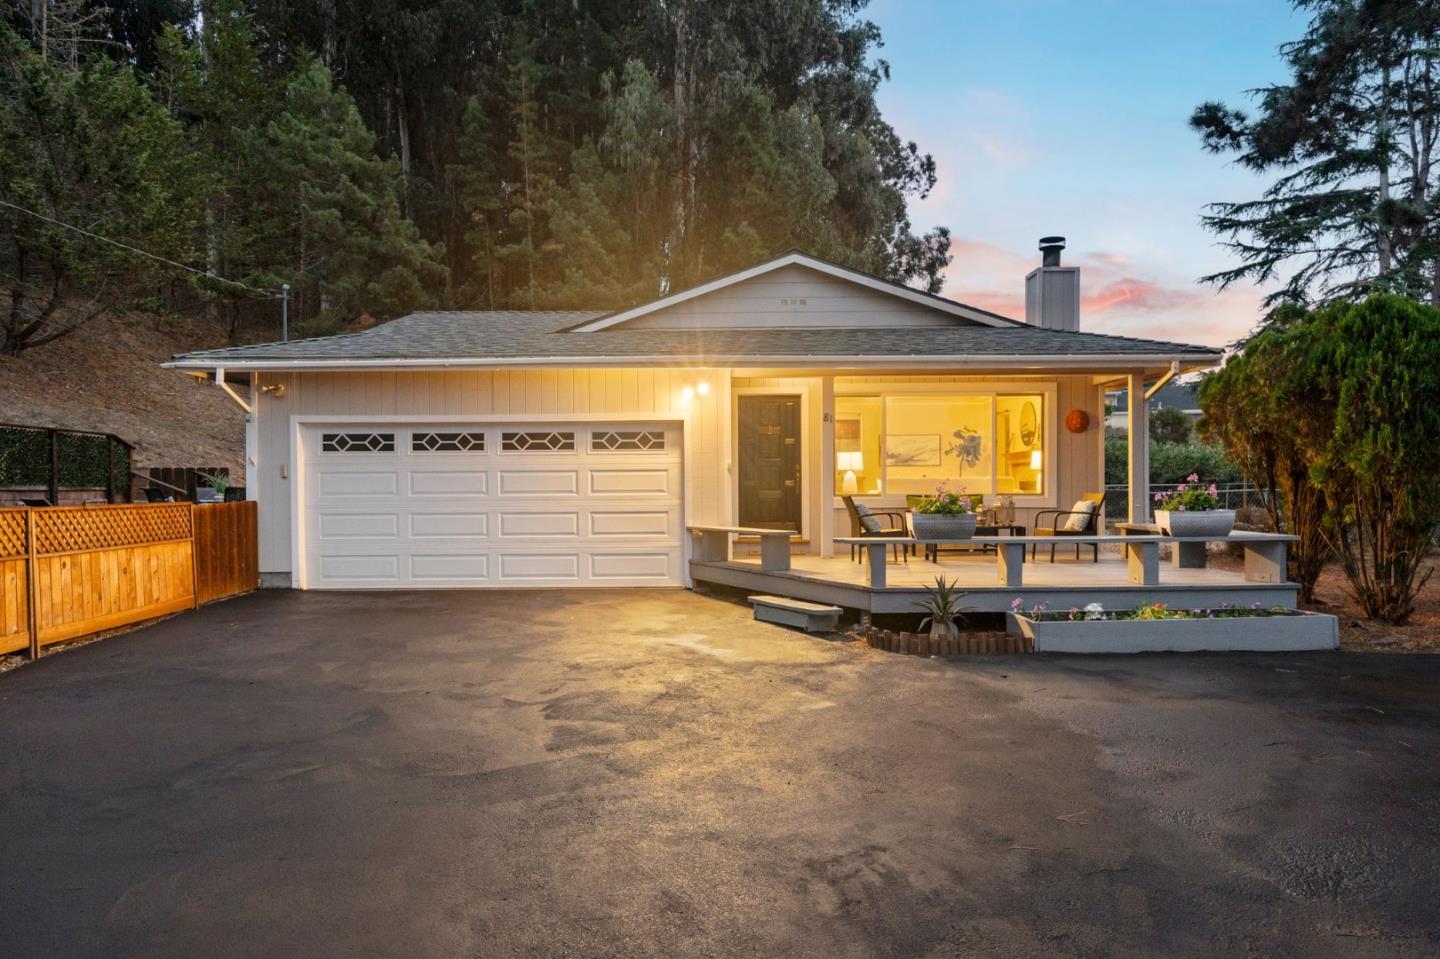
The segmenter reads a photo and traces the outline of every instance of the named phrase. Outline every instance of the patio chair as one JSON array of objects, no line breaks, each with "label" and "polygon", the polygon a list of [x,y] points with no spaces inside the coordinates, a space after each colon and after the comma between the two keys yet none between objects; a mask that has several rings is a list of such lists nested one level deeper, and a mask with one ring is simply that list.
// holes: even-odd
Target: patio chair
[{"label": "patio chair", "polygon": [[174,496],[162,488],[153,486],[143,488],[143,493],[147,502],[155,503],[174,502]]},{"label": "patio chair", "polygon": [[[865,504],[856,504],[852,496],[841,496],[851,520],[851,537],[904,537],[908,535],[905,514],[900,511],[873,511]],[[902,552],[898,544],[893,544],[892,549],[898,561],[903,556],[908,563],[908,548]],[[853,562],[859,556],[863,559],[863,552],[857,544],[851,544],[851,557]],[[895,520],[895,525],[886,526],[888,520]]]},{"label": "patio chair", "polygon": [[[1036,513],[1033,534],[1040,537],[1090,536],[1096,535],[1104,493],[1087,493],[1069,510],[1041,510]],[[1082,545],[1089,546],[1094,554],[1092,561],[1098,562],[1098,543],[1075,543],[1075,559],[1080,560],[1080,549]],[[1051,542],[1050,561],[1054,563],[1056,543]],[[1031,552],[1032,561],[1036,556],[1038,544],[1032,543]],[[1047,516],[1052,517],[1045,526]]]},{"label": "patio chair", "polygon": [[51,505],[48,499],[44,498],[22,498],[20,501],[21,504],[28,507],[47,507]]}]

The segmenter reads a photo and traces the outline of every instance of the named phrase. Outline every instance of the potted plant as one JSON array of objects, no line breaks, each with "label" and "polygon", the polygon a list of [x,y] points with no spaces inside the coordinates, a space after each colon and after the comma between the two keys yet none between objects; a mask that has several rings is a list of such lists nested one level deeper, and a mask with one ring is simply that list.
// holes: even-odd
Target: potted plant
[{"label": "potted plant", "polygon": [[957,639],[959,635],[955,620],[963,611],[959,601],[967,594],[956,589],[955,584],[947,581],[943,576],[938,576],[934,587],[927,591],[924,599],[917,603],[928,615],[920,622],[920,628],[924,629],[928,623],[930,639],[936,642],[944,642]]},{"label": "potted plant", "polygon": [[1156,521],[1164,534],[1175,536],[1226,536],[1234,529],[1235,511],[1222,509],[1216,485],[1212,484],[1206,487],[1200,485],[1198,475],[1193,473],[1171,493],[1157,492],[1154,497],[1157,504],[1155,511]]},{"label": "potted plant", "polygon": [[978,520],[971,499],[962,486],[951,489],[942,483],[932,495],[924,497],[913,509],[912,521],[915,537],[922,539],[967,539],[974,535]]},{"label": "potted plant", "polygon": [[229,487],[229,480],[227,474],[217,474],[212,475],[202,474],[202,478],[207,487],[213,491],[213,495],[207,494],[202,496],[200,491],[204,487],[197,487],[197,502],[222,502],[226,491]]}]

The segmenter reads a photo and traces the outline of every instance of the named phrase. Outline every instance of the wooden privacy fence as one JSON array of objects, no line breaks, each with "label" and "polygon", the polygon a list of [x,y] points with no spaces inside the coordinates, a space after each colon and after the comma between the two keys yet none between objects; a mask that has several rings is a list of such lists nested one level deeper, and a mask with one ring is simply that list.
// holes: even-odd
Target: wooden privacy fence
[{"label": "wooden privacy fence", "polygon": [[258,578],[255,503],[243,502],[202,506],[187,503],[11,509],[0,510],[0,653],[27,649],[36,656],[46,645],[197,606],[201,603],[256,588]]}]

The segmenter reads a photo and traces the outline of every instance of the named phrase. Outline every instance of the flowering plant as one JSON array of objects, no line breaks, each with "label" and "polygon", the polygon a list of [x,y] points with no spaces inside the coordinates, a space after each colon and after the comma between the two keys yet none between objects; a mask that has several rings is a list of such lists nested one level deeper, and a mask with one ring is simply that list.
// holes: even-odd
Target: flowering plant
[{"label": "flowering plant", "polygon": [[944,483],[936,488],[935,493],[922,499],[914,507],[915,512],[924,514],[963,515],[974,512],[974,507],[970,495],[965,493],[963,485],[951,489]]},{"label": "flowering plant", "polygon": [[1206,487],[1200,485],[1198,474],[1192,473],[1187,478],[1187,482],[1178,485],[1172,493],[1158,492],[1154,494],[1154,499],[1161,509],[1172,511],[1200,511],[1220,509],[1222,504],[1218,496],[1217,486],[1213,483]]}]

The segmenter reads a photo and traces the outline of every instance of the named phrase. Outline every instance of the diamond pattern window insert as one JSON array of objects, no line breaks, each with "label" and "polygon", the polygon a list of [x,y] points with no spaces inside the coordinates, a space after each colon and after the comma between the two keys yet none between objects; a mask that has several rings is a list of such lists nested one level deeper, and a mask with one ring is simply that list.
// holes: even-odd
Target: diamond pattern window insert
[{"label": "diamond pattern window insert", "polygon": [[619,430],[621,431],[593,432],[591,441],[592,451],[600,452],[607,451],[666,451],[666,437],[664,431],[636,430]]},{"label": "diamond pattern window insert", "polygon": [[395,433],[372,433],[356,432],[354,433],[321,433],[321,452],[334,453],[395,452]]},{"label": "diamond pattern window insert", "polygon": [[412,452],[483,452],[485,448],[485,437],[483,432],[417,432],[412,435]]},{"label": "diamond pattern window insert", "polygon": [[501,450],[509,452],[571,452],[576,450],[575,433],[570,431],[559,432],[555,431],[531,431],[527,432],[501,432]]}]

